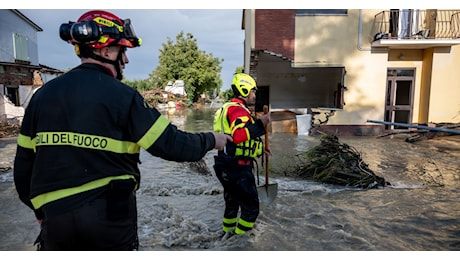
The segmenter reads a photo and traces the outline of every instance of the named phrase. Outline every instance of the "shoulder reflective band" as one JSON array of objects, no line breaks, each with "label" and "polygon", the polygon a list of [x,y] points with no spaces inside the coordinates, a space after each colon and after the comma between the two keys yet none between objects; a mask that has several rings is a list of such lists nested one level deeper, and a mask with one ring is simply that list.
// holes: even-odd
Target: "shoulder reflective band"
[{"label": "shoulder reflective band", "polygon": [[131,175],[124,175],[120,176],[112,176],[97,180],[86,183],[80,186],[63,189],[49,192],[39,195],[31,199],[31,202],[34,207],[34,209],[38,209],[44,205],[50,202],[77,194],[83,192],[91,190],[102,187],[106,185],[113,180],[117,180],[136,179]]},{"label": "shoulder reflective band", "polygon": [[33,149],[35,152],[35,141],[33,141],[30,137],[20,134],[18,136],[17,142],[19,146],[29,149]]},{"label": "shoulder reflective band", "polygon": [[125,153],[132,154],[139,153],[140,147],[135,143],[127,141],[122,141],[106,137],[100,136],[68,132],[38,132],[35,138],[31,139],[25,136],[21,135],[18,138],[18,143],[21,147],[32,149],[35,151],[37,146],[64,145],[98,150],[109,151],[116,153]]},{"label": "shoulder reflective band", "polygon": [[150,128],[138,142],[139,146],[146,150],[147,149],[156,142],[156,141],[164,131],[166,128],[170,123],[168,119],[162,115],[160,115],[160,116]]}]

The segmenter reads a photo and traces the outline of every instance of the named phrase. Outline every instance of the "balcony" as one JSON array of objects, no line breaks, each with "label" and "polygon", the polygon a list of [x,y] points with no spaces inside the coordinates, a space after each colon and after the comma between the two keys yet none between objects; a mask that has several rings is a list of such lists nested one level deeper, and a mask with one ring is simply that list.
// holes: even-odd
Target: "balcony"
[{"label": "balcony", "polygon": [[448,47],[460,44],[460,10],[441,10],[431,9],[427,10],[413,9],[392,9],[388,11],[383,11],[375,15],[374,22],[370,35],[372,47],[394,49],[424,49],[438,47]]}]

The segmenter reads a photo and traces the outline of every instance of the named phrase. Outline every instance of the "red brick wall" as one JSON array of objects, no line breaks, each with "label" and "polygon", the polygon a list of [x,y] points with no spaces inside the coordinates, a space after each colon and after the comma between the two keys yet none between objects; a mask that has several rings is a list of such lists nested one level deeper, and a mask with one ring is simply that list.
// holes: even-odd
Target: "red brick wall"
[{"label": "red brick wall", "polygon": [[295,9],[257,9],[255,12],[255,48],[271,51],[282,55],[292,60],[294,59],[295,22]]}]

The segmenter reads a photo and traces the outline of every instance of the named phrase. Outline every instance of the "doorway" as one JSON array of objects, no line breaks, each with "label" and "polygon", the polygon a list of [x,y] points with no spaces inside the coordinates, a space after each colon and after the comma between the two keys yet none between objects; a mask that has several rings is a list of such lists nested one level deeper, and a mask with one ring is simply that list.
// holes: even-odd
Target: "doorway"
[{"label": "doorway", "polygon": [[269,86],[257,86],[256,102],[255,107],[255,112],[263,112],[263,106],[266,105],[270,106],[269,99]]},{"label": "doorway", "polygon": [[[388,68],[387,73],[387,82],[385,104],[385,108],[384,121],[393,123],[412,124],[413,102],[414,88],[415,68]],[[386,125],[385,129],[406,129],[408,128],[396,125]]]}]

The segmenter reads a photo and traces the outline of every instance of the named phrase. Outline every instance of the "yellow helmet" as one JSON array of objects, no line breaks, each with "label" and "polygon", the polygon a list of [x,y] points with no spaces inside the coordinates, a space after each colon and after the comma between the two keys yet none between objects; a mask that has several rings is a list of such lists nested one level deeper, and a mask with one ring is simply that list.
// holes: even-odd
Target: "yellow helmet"
[{"label": "yellow helmet", "polygon": [[232,88],[236,96],[241,95],[242,97],[246,97],[249,96],[251,90],[254,88],[257,90],[257,88],[255,80],[250,75],[243,73],[236,73],[232,81]]}]

